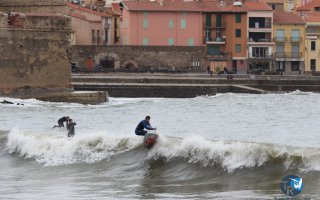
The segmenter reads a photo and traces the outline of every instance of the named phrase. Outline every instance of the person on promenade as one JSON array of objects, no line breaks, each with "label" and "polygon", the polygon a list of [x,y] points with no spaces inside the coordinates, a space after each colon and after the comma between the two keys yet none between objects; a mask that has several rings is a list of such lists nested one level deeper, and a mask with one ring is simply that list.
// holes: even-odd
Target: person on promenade
[{"label": "person on promenade", "polygon": [[66,126],[67,125],[69,118],[69,116],[63,116],[65,117],[61,117],[58,121],[58,125],[54,125],[53,128],[60,127],[64,127],[64,122],[66,122]]},{"label": "person on promenade", "polygon": [[144,136],[147,132],[146,130],[143,129],[152,130],[156,130],[156,128],[153,128],[150,123],[150,118],[151,120],[150,116],[146,116],[145,119],[140,122],[137,126],[135,130],[135,134],[140,136]]},{"label": "person on promenade", "polygon": [[207,73],[210,74],[211,74],[210,71],[211,73],[210,66],[208,64],[207,69]]}]

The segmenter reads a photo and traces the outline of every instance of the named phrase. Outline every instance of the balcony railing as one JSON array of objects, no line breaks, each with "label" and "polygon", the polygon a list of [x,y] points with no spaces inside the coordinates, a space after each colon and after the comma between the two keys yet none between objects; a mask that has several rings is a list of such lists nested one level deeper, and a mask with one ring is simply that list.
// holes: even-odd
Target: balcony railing
[{"label": "balcony railing", "polygon": [[204,37],[204,40],[203,38],[204,43],[225,43],[226,39],[225,37]]},{"label": "balcony railing", "polygon": [[256,42],[261,43],[272,42],[271,38],[260,38],[256,39],[252,38],[248,38],[248,42]]},{"label": "balcony railing", "polygon": [[302,41],[302,37],[290,37],[290,42],[294,43],[295,42],[301,42]]},{"label": "balcony railing", "polygon": [[275,58],[290,58],[288,59],[297,58],[302,58],[303,55],[302,52],[276,52],[275,54]]},{"label": "balcony railing", "polygon": [[249,58],[254,59],[273,59],[273,54],[259,54],[251,53],[253,54],[249,54]]},{"label": "balcony railing", "polygon": [[287,37],[274,37],[274,42],[281,43],[286,42],[288,40]]},{"label": "balcony railing", "polygon": [[255,24],[253,27],[252,25],[248,27],[251,29],[270,29],[271,28],[271,24],[259,25],[261,24]]},{"label": "balcony railing", "polygon": [[209,55],[207,55],[207,59],[210,60],[216,60],[214,61],[221,60],[230,60],[231,58],[231,53],[229,52],[218,52],[217,54]]}]

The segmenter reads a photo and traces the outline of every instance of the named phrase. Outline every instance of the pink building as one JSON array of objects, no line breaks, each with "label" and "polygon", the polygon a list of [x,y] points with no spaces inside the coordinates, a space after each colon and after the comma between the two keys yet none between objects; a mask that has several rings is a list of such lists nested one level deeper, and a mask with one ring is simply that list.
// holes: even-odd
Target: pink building
[{"label": "pink building", "polygon": [[152,45],[187,46],[198,46],[203,45],[203,14],[195,9],[198,2],[173,1],[167,2],[160,0],[158,1],[126,1],[122,2],[123,8],[123,19],[121,29],[121,44],[126,45]]}]

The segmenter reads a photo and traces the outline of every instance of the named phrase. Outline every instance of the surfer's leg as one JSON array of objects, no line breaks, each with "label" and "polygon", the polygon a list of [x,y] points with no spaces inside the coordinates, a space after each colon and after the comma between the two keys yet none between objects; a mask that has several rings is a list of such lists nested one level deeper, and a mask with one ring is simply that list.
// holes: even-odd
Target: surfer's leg
[{"label": "surfer's leg", "polygon": [[137,134],[135,135],[144,136],[147,132],[148,131],[141,130],[134,132]]}]

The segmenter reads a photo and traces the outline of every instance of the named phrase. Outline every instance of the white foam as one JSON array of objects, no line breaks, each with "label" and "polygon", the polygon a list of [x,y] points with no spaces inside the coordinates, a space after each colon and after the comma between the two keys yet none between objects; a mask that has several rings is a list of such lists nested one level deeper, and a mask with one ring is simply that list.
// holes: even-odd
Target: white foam
[{"label": "white foam", "polygon": [[105,134],[97,134],[77,135],[73,138],[67,138],[64,136],[45,133],[40,133],[20,131],[19,129],[12,129],[8,136],[7,148],[10,153],[17,153],[22,157],[35,159],[37,162],[42,163],[46,166],[53,166],[85,162],[88,163],[92,163],[100,161],[104,159],[108,159],[112,156],[129,150],[134,148],[141,144],[141,139],[135,138],[113,136],[109,136]]},{"label": "white foam", "polygon": [[[320,170],[320,149],[316,149],[296,148],[288,146],[276,146],[268,144],[263,144],[248,142],[224,141],[210,141],[198,136],[192,136],[182,140],[170,139],[161,136],[158,143],[149,154],[149,158],[155,159],[159,157],[163,157],[168,160],[176,158],[182,158],[191,163],[200,163],[205,166],[210,166],[219,165],[230,173],[237,169],[259,167],[271,162],[275,159],[282,159],[284,163],[280,163],[286,168],[295,167],[298,165],[299,169],[308,171],[313,170]],[[302,161],[299,163],[300,157]]]}]

